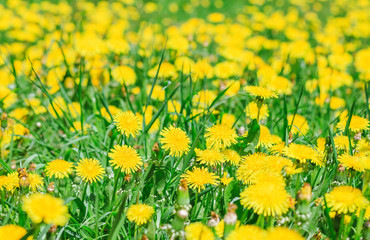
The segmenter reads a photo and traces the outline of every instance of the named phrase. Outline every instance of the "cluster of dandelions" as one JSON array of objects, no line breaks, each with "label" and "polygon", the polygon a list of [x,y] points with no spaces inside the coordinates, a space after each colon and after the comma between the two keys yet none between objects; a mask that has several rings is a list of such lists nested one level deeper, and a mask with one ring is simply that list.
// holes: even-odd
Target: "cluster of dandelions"
[{"label": "cluster of dandelions", "polygon": [[[102,2],[79,1],[75,4],[48,1],[27,3],[21,0],[1,2],[0,11],[0,86],[0,223],[0,239],[42,238],[91,239],[105,238],[112,239],[227,239],[301,239],[309,237],[316,239],[370,239],[370,175],[369,110],[370,50],[367,44],[370,4],[366,1],[333,1],[327,2],[287,1],[283,4],[272,1],[256,1],[228,3],[222,0],[208,1],[199,0],[158,2],[129,0]],[[199,12],[208,14],[203,16],[189,17]],[[228,7],[236,7],[231,15]]]}]

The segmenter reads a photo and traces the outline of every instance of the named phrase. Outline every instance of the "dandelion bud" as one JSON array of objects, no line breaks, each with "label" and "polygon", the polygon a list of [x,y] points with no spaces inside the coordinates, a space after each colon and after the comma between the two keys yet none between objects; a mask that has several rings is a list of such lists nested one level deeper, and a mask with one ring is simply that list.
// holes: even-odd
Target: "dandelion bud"
[{"label": "dandelion bud", "polygon": [[288,143],[290,144],[293,140],[293,136],[292,132],[289,132],[289,136]]},{"label": "dandelion bud", "polygon": [[52,234],[56,232],[57,230],[57,226],[54,224],[53,223],[48,232]]},{"label": "dandelion bud", "polygon": [[245,134],[245,127],[244,126],[240,126],[242,127],[238,128],[238,133],[240,136]]},{"label": "dandelion bud", "polygon": [[18,173],[19,183],[20,187],[28,187],[30,184],[30,180],[28,176],[28,173],[27,173],[25,168],[20,168],[18,169]]},{"label": "dandelion bud", "polygon": [[1,128],[6,128],[7,126],[7,120],[8,116],[7,118],[7,113],[4,112],[4,114],[3,112],[0,119],[1,123]]},{"label": "dandelion bud", "polygon": [[295,209],[295,206],[296,202],[294,198],[290,197],[289,196],[288,202],[289,208],[294,209]]},{"label": "dandelion bud", "polygon": [[298,193],[298,199],[304,201],[302,200],[310,201],[311,199],[311,189],[312,191],[310,184],[306,183],[304,183],[303,187],[301,189]]},{"label": "dandelion bud", "polygon": [[185,219],[188,217],[189,213],[186,209],[180,209],[177,213],[177,214],[180,218]]},{"label": "dandelion bud", "polygon": [[220,91],[222,91],[226,89],[227,88],[227,84],[223,81],[220,81]]},{"label": "dandelion bud", "polygon": [[224,237],[226,238],[229,233],[235,229],[237,221],[237,216],[235,212],[237,208],[238,207],[234,204],[229,204],[227,212],[224,218],[225,225],[224,232]]},{"label": "dandelion bud", "polygon": [[187,182],[186,180],[182,179],[178,188],[177,198],[176,205],[176,212],[175,217],[172,223],[172,229],[176,232],[183,231],[184,226],[189,214],[189,211],[191,207],[190,204],[189,192]]},{"label": "dandelion bud", "polygon": [[322,234],[319,230],[318,232],[314,234],[313,239],[317,240],[321,240],[322,238]]},{"label": "dandelion bud", "polygon": [[351,221],[351,216],[345,215],[344,218],[344,224],[346,224],[346,225],[350,223]]},{"label": "dandelion bud", "polygon": [[357,141],[361,140],[361,132],[358,132],[358,133],[354,135],[354,140]]},{"label": "dandelion bud", "polygon": [[36,167],[36,164],[32,162],[29,164],[29,171],[35,171]]},{"label": "dandelion bud", "polygon": [[126,174],[124,178],[124,181],[129,182],[131,179],[131,175],[130,174]]},{"label": "dandelion bud", "polygon": [[159,146],[158,142],[155,142],[152,148],[152,151],[155,152],[159,152]]},{"label": "dandelion bud", "polygon": [[339,171],[337,172],[344,172],[345,170],[345,168],[343,164],[341,163],[340,163],[337,170]]},{"label": "dandelion bud", "polygon": [[189,205],[190,203],[189,193],[188,188],[187,181],[185,179],[181,179],[180,184],[178,188],[177,204],[182,205]]},{"label": "dandelion bud", "polygon": [[211,218],[208,223],[209,226],[211,227],[215,227],[219,224],[220,220],[220,218],[218,214],[212,211],[211,214]]},{"label": "dandelion bud", "polygon": [[11,163],[11,169],[14,170],[16,169],[16,165],[15,161],[12,160]]},{"label": "dandelion bud", "polygon": [[47,188],[47,190],[49,193],[53,193],[55,190],[55,186],[54,182],[50,182]]}]

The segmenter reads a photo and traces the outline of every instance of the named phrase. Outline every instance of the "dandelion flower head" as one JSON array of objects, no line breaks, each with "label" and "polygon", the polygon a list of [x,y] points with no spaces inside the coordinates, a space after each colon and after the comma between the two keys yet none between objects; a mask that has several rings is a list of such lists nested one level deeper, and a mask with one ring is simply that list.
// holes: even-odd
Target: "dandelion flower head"
[{"label": "dandelion flower head", "polygon": [[139,118],[132,112],[130,111],[122,111],[120,112],[114,116],[114,121],[117,128],[121,134],[123,134],[127,137],[131,136],[134,137],[138,134],[140,129],[141,129],[142,125]]},{"label": "dandelion flower head", "polygon": [[23,197],[23,209],[29,216],[34,223],[40,223],[42,222],[46,224],[53,224],[61,226],[65,225],[67,222],[69,217],[68,213],[68,209],[63,200],[52,196],[48,194],[35,193],[27,197]]},{"label": "dandelion flower head", "polygon": [[68,175],[72,173],[73,169],[73,163],[71,163],[61,159],[56,159],[46,164],[45,170],[46,176],[51,177],[49,178],[54,177],[58,179],[62,179],[66,177],[68,177]]},{"label": "dandelion flower head", "polygon": [[182,178],[184,178],[192,189],[196,189],[199,192],[205,189],[205,184],[217,185],[217,182],[218,178],[215,174],[210,172],[206,169],[204,167],[198,168],[199,167],[194,167],[191,171],[187,170],[185,174],[182,175]]},{"label": "dandelion flower head", "polygon": [[80,160],[75,169],[77,175],[81,177],[85,182],[91,183],[96,181],[102,178],[102,177],[105,172],[104,168],[102,167],[100,162],[98,160],[91,158],[89,159],[85,158],[81,160]]},{"label": "dandelion flower head", "polygon": [[190,139],[182,129],[171,126],[168,128],[166,128],[161,131],[160,134],[163,137],[159,139],[165,150],[169,151],[170,155],[176,157],[180,157],[184,154],[188,153],[190,149]]},{"label": "dandelion flower head", "polygon": [[229,126],[221,124],[216,124],[211,127],[207,128],[206,131],[207,133],[205,134],[206,140],[206,144],[208,148],[224,149],[224,148],[228,147],[237,142],[236,138],[238,137],[235,130],[233,129]]},{"label": "dandelion flower head", "polygon": [[153,207],[145,204],[134,204],[136,205],[131,205],[128,209],[127,213],[127,217],[129,221],[134,222],[138,225],[142,225],[147,223],[155,212]]},{"label": "dandelion flower head", "polygon": [[129,174],[133,172],[136,172],[143,163],[141,158],[135,149],[129,146],[124,145],[126,146],[115,145],[114,147],[108,155],[111,158],[110,163],[113,165],[115,169],[121,169],[121,171],[127,174]]}]

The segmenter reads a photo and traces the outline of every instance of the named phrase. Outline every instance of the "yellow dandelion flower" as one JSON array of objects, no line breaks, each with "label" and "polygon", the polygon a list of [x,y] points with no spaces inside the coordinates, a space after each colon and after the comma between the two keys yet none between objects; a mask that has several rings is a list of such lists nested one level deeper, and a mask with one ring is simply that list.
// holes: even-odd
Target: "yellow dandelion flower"
[{"label": "yellow dandelion flower", "polygon": [[194,94],[192,101],[194,105],[199,107],[201,109],[205,109],[210,106],[215,99],[216,99],[217,95],[216,91],[214,91],[206,89],[207,90],[203,90],[199,91],[195,96]]},{"label": "yellow dandelion flower", "polygon": [[112,71],[112,75],[114,79],[122,84],[128,85],[132,85],[135,83],[136,79],[136,74],[134,70],[131,67],[127,66],[116,66]]},{"label": "yellow dandelion flower", "polygon": [[238,137],[235,130],[230,127],[226,125],[220,124],[216,124],[211,127],[207,128],[206,131],[207,133],[205,134],[206,140],[206,144],[208,148],[224,149],[224,148],[228,147],[237,142],[236,138]]},{"label": "yellow dandelion flower", "polygon": [[211,13],[207,16],[207,20],[213,23],[219,23],[225,20],[225,18],[224,14],[216,12],[212,13]]},{"label": "yellow dandelion flower", "polygon": [[283,176],[280,172],[258,171],[260,172],[256,172],[251,179],[251,184],[266,183],[273,183],[278,184],[282,186],[284,186],[286,185],[285,180]]},{"label": "yellow dandelion flower", "polygon": [[188,153],[190,149],[190,140],[186,133],[181,129],[173,126],[168,127],[170,128],[166,128],[161,131],[160,134],[163,137],[159,139],[159,140],[163,146],[164,149],[169,152],[170,155],[176,157],[180,157],[184,154]]},{"label": "yellow dandelion flower", "polygon": [[109,105],[108,108],[102,107],[100,110],[101,116],[105,118],[108,122],[111,122],[113,116],[117,115],[121,110],[118,108],[114,106]]},{"label": "yellow dandelion flower", "polygon": [[27,197],[23,197],[23,209],[28,215],[34,223],[40,223],[42,222],[48,224],[53,224],[61,226],[65,225],[68,221],[69,216],[67,207],[62,199],[56,198],[48,194],[35,193]]},{"label": "yellow dandelion flower", "polygon": [[48,178],[54,177],[58,179],[62,179],[66,177],[68,177],[68,175],[72,173],[73,169],[73,163],[71,163],[61,159],[56,159],[46,164],[45,170],[46,176],[50,177]]},{"label": "yellow dandelion flower", "polygon": [[[225,223],[223,219],[215,226],[215,231],[217,235],[219,238],[223,238],[224,236],[224,231]],[[238,220],[235,227],[235,230],[239,230],[238,229],[240,225],[240,221]]]},{"label": "yellow dandelion flower", "polygon": [[326,147],[326,138],[321,137],[317,139],[317,146],[318,150],[321,150],[319,151],[324,152]]},{"label": "yellow dandelion flower", "polygon": [[286,167],[293,167],[293,163],[290,159],[280,156],[274,156],[272,155],[267,157],[265,165],[265,169],[267,169],[267,170],[279,173]]},{"label": "yellow dandelion flower", "polygon": [[257,86],[247,86],[243,89],[247,92],[252,96],[258,98],[263,99],[278,98],[278,96],[275,92],[263,87]]},{"label": "yellow dandelion flower", "polygon": [[256,240],[265,239],[266,233],[266,231],[257,226],[251,225],[242,225],[237,229],[233,230],[226,238],[226,240],[239,240],[243,239]]},{"label": "yellow dandelion flower", "polygon": [[369,163],[369,161],[367,157],[359,156],[352,156],[348,154],[343,154],[339,156],[338,157],[338,161],[343,164],[346,168],[351,169],[353,169],[360,172],[363,172],[368,169]]},{"label": "yellow dandelion flower", "polygon": [[284,168],[284,172],[285,170],[286,174],[291,175],[297,174],[302,172],[304,170],[301,168],[297,168],[294,166],[288,166]]},{"label": "yellow dandelion flower", "polygon": [[254,153],[256,154],[249,155],[245,157],[243,157],[243,159],[237,171],[237,179],[241,181],[245,184],[250,184],[255,174],[260,171],[264,171],[265,161],[267,157],[265,154],[261,153]]},{"label": "yellow dandelion flower", "polygon": [[11,224],[9,224],[0,227],[0,239],[5,240],[19,240],[27,234],[27,230],[20,226],[15,225]]},{"label": "yellow dandelion flower", "polygon": [[344,99],[337,97],[333,96],[332,98],[331,96],[330,103],[330,108],[333,110],[337,110],[341,108],[345,107],[345,103],[346,103]]},{"label": "yellow dandelion flower", "polygon": [[[256,102],[251,102],[247,105],[246,110],[246,115],[251,119],[257,119],[258,111],[258,107]],[[268,108],[266,104],[262,104],[262,105],[260,109],[260,114],[259,116],[260,120],[268,119],[266,118],[270,115],[269,114]]]},{"label": "yellow dandelion flower", "polygon": [[323,156],[316,150],[310,147],[305,145],[292,143],[284,150],[284,154],[289,157],[297,160],[302,163],[304,163],[308,160],[309,160],[317,165],[322,166],[324,165],[323,160]]},{"label": "yellow dandelion flower", "polygon": [[226,186],[234,179],[232,178],[227,176],[227,172],[224,173],[222,178],[220,178],[220,182],[225,186]]},{"label": "yellow dandelion flower", "polygon": [[260,128],[260,135],[257,147],[261,146],[267,148],[271,148],[274,142],[271,134],[269,129],[265,126],[261,125]]},{"label": "yellow dandelion flower", "polygon": [[222,153],[224,156],[226,161],[231,163],[233,165],[239,165],[239,163],[241,160],[241,158],[239,154],[234,150],[230,149],[225,149],[227,150],[222,151]]},{"label": "yellow dandelion flower", "polygon": [[265,239],[270,240],[282,240],[280,239],[289,240],[304,240],[304,239],[300,234],[293,230],[285,227],[274,227],[276,228],[269,229],[267,235]]},{"label": "yellow dandelion flower", "polygon": [[155,66],[151,69],[148,72],[148,76],[151,76],[149,77],[153,78],[155,77],[159,67],[159,71],[158,74],[158,78],[168,78],[175,79],[177,76],[178,75],[175,67],[173,64],[163,61],[160,67],[160,69],[159,66],[159,64]]},{"label": "yellow dandelion flower", "polygon": [[[350,122],[349,126],[349,130],[356,133],[361,131],[369,129],[369,120],[366,119],[359,116],[353,115]],[[343,131],[344,131],[347,123],[348,117],[344,118],[342,118],[337,125],[337,129],[338,128]]]},{"label": "yellow dandelion flower", "polygon": [[12,173],[8,173],[6,177],[7,177],[5,185],[6,190],[12,192],[17,188],[19,188],[19,180],[18,173],[16,172],[10,172]]},{"label": "yellow dandelion flower", "polygon": [[[335,136],[334,139],[334,143],[336,148],[340,150],[348,150],[349,148],[349,140],[348,136],[344,136],[340,135],[339,136]],[[352,146],[354,145],[352,140],[351,142]]]},{"label": "yellow dandelion flower", "polygon": [[150,219],[154,213],[155,212],[153,207],[146,204],[134,204],[136,205],[131,205],[128,209],[127,213],[127,217],[129,221],[134,222],[138,225],[142,225],[145,224],[150,221]]},{"label": "yellow dandelion flower", "polygon": [[195,149],[196,156],[197,160],[198,161],[203,164],[205,164],[209,166],[213,166],[224,162],[225,160],[225,156],[217,149],[207,149],[203,150],[199,149]]},{"label": "yellow dandelion flower", "polygon": [[363,155],[369,156],[370,154],[370,146],[369,142],[365,139],[360,139],[357,143],[357,147],[356,147],[360,154],[365,154]]},{"label": "yellow dandelion flower", "polygon": [[110,162],[114,167],[116,169],[121,169],[121,171],[127,174],[131,173],[136,172],[143,163],[141,158],[137,152],[136,150],[129,146],[125,146],[115,145],[114,147],[108,155],[112,160],[110,160]]},{"label": "yellow dandelion flower", "polygon": [[236,121],[236,119],[234,115],[232,114],[228,114],[226,113],[222,115],[221,125],[222,124],[228,126],[231,128],[234,124]]},{"label": "yellow dandelion flower", "polygon": [[[309,127],[306,118],[303,117],[303,116],[296,114],[295,116],[293,115],[288,115],[287,119],[289,125],[292,124],[291,131],[294,134],[302,134],[304,135],[308,133],[309,129]],[[294,120],[293,118],[294,116]]]},{"label": "yellow dandelion flower", "polygon": [[286,148],[285,143],[286,142],[280,142],[282,143],[277,143],[277,144],[272,146],[272,147],[268,149],[270,153],[277,155],[283,155],[285,148]]},{"label": "yellow dandelion flower", "polygon": [[252,185],[245,189],[240,195],[241,200],[241,204],[245,207],[249,209],[253,208],[254,212],[260,215],[269,216],[280,216],[288,211],[289,207],[289,199],[290,195],[288,193],[282,185],[278,183],[264,182],[259,182],[258,184]]},{"label": "yellow dandelion flower", "polygon": [[282,139],[277,135],[271,134],[270,139],[270,140],[272,144],[273,145],[278,144],[282,142]]},{"label": "yellow dandelion flower", "polygon": [[89,183],[91,183],[101,179],[105,171],[98,160],[91,158],[89,159],[85,158],[81,160],[80,160],[75,169],[77,176],[79,176],[85,181]]},{"label": "yellow dandelion flower", "polygon": [[276,76],[266,81],[261,81],[260,84],[267,87],[267,88],[272,90],[278,93],[278,94],[282,94],[291,95],[292,93],[292,89],[293,85],[291,81],[284,77],[280,76]]},{"label": "yellow dandelion flower", "polygon": [[83,133],[85,134],[87,133],[90,128],[91,130],[91,125],[87,123],[81,124],[81,122],[80,121],[76,121],[74,122],[73,123],[73,127],[71,127],[68,129],[72,132],[81,131],[82,129],[82,125],[84,129]]},{"label": "yellow dandelion flower", "polygon": [[[365,212],[364,219],[369,220],[370,218],[370,205],[367,205]],[[360,215],[361,210],[365,208],[359,209],[361,208],[359,208],[356,213],[356,216],[359,217]]]},{"label": "yellow dandelion flower", "polygon": [[6,187],[7,181],[7,176],[3,175],[1,175],[0,178],[0,191],[4,189]]},{"label": "yellow dandelion flower", "polygon": [[[158,100],[159,101],[164,101],[165,99],[165,92],[164,88],[158,85],[155,85],[152,91],[151,98],[154,99]],[[152,86],[150,85],[148,85],[146,90],[148,97],[150,93],[150,92],[152,88]]]},{"label": "yellow dandelion flower", "polygon": [[193,189],[197,189],[198,191],[199,192],[204,189],[206,184],[217,185],[217,180],[218,178],[214,173],[208,172],[208,170],[203,167],[199,168],[198,167],[194,167],[191,171],[187,169],[186,173],[181,176],[183,178],[188,182],[189,186]]},{"label": "yellow dandelion flower", "polygon": [[128,137],[130,136],[135,137],[138,133],[141,128],[142,128],[142,124],[139,119],[133,112],[129,111],[125,111],[125,112],[122,111],[120,112],[114,116],[114,121],[117,128],[120,132]]},{"label": "yellow dandelion flower", "polygon": [[43,184],[44,186],[43,178],[39,175],[35,173],[29,173],[28,176],[30,182],[29,189],[34,192],[36,191],[36,189],[42,190]]},{"label": "yellow dandelion flower", "polygon": [[185,229],[185,233],[186,237],[187,240],[214,240],[215,238],[215,237],[211,229],[203,224],[199,222],[195,222],[197,223],[192,223],[188,225]]},{"label": "yellow dandelion flower", "polygon": [[359,209],[365,208],[369,203],[369,202],[362,194],[361,190],[354,188],[350,186],[338,186],[333,189],[330,193],[325,194],[326,199],[328,208],[331,208],[331,211],[335,211],[339,214],[345,213],[343,214],[351,213]]}]

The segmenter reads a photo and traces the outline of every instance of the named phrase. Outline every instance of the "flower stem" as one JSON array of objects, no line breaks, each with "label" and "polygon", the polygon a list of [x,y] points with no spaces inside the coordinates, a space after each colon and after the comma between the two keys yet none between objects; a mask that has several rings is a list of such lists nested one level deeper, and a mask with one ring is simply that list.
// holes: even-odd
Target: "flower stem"
[{"label": "flower stem", "polygon": [[196,216],[195,217],[196,213],[196,209],[198,201],[198,192],[196,192],[195,200],[194,207],[192,210],[192,215],[194,215],[194,219],[193,217],[194,220]]},{"label": "flower stem", "polygon": [[364,218],[365,213],[366,209],[363,209],[360,211],[360,215],[359,215],[356,227],[356,231],[355,238],[353,239],[358,240],[359,240],[361,236],[361,232],[362,232],[361,230],[363,226]]},{"label": "flower stem", "polygon": [[111,202],[113,203],[116,193],[118,184],[118,178],[120,173],[119,170],[121,169],[118,169],[118,172],[115,168],[114,173],[115,173],[114,178],[114,186],[112,194],[112,198]]},{"label": "flower stem", "polygon": [[87,189],[88,183],[86,183],[83,191],[82,198],[81,199],[83,204],[85,198]]}]

